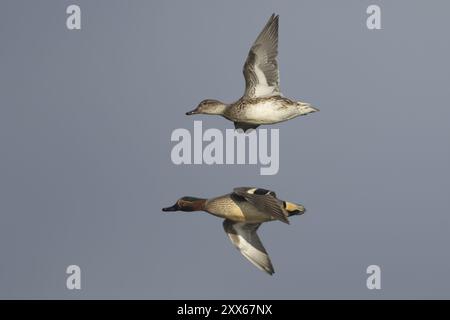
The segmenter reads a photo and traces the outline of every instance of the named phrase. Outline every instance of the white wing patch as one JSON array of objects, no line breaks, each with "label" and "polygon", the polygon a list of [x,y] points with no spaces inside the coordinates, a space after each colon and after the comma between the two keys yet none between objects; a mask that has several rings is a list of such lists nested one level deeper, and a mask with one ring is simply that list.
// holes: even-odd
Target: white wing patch
[{"label": "white wing patch", "polygon": [[255,74],[257,78],[257,82],[254,89],[254,96],[259,97],[266,97],[279,94],[278,89],[278,88],[273,86],[269,86],[267,82],[267,79],[264,73],[260,68],[259,65],[255,65],[254,70]]}]

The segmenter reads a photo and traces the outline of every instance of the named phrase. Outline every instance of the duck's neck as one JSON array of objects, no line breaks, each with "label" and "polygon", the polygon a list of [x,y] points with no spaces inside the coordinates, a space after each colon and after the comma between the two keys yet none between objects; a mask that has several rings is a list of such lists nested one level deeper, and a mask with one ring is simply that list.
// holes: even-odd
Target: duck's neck
[{"label": "duck's neck", "polygon": [[219,102],[212,107],[208,110],[204,112],[207,114],[214,115],[223,115],[228,105],[221,102]]},{"label": "duck's neck", "polygon": [[207,199],[200,198],[196,198],[183,205],[183,211],[204,211]]},{"label": "duck's neck", "polygon": [[227,104],[222,103],[216,108],[218,109],[218,113],[219,115],[223,115],[225,111],[228,106]]}]

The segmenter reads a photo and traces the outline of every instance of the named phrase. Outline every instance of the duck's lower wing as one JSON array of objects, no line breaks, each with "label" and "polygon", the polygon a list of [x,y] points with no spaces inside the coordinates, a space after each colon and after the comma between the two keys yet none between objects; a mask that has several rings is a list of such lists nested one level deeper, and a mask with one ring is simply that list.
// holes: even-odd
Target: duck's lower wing
[{"label": "duck's lower wing", "polygon": [[237,248],[245,258],[246,258],[259,269],[266,272],[271,275],[275,272],[269,257],[256,232],[260,225],[261,224],[254,224],[235,222],[226,219],[223,223],[224,229],[231,241]]},{"label": "duck's lower wing", "polygon": [[245,132],[250,129],[255,129],[260,126],[258,124],[254,124],[239,122],[234,122],[235,129],[241,129]]}]

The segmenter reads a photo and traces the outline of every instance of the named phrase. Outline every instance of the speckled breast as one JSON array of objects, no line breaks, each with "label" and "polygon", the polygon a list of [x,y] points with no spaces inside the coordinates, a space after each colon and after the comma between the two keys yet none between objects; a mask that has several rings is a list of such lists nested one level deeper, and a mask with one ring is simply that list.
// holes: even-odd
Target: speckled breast
[{"label": "speckled breast", "polygon": [[266,214],[260,212],[256,210],[254,206],[245,201],[241,201],[238,199],[232,199],[231,195],[226,195],[220,197],[209,199],[206,204],[207,213],[208,212],[216,216],[234,221],[242,222],[257,223],[269,221],[273,219],[273,218]]},{"label": "speckled breast", "polygon": [[241,122],[264,124],[269,124],[288,120],[300,115],[295,103],[286,101],[282,98],[276,99],[268,98],[266,99],[258,99],[238,102],[227,110],[227,117],[234,121]]}]

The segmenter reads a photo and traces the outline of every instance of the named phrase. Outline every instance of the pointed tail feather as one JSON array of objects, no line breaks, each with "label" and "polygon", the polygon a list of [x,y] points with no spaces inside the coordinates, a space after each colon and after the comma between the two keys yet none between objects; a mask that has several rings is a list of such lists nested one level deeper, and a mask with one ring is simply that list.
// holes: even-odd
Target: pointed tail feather
[{"label": "pointed tail feather", "polygon": [[305,115],[311,113],[320,111],[319,110],[319,109],[314,107],[310,104],[308,103],[298,102],[298,104],[299,110],[301,115]]},{"label": "pointed tail feather", "polygon": [[285,201],[284,204],[285,209],[288,213],[289,216],[295,215],[299,215],[304,214],[306,210],[304,206],[302,205],[289,202]]}]

